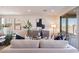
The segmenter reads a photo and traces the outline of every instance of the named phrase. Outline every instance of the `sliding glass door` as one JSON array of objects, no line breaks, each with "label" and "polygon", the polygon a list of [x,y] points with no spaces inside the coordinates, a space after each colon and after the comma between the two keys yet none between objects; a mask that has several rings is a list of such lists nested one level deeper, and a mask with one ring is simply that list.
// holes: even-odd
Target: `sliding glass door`
[{"label": "sliding glass door", "polygon": [[72,35],[76,35],[77,22],[77,18],[75,17],[61,17],[60,20],[60,33],[65,34],[66,35],[66,39],[68,39],[68,36],[72,34]]},{"label": "sliding glass door", "polygon": [[77,18],[68,18],[68,33],[76,35],[77,23]]},{"label": "sliding glass door", "polygon": [[61,29],[63,33],[66,33],[66,18],[62,18],[61,21],[61,27],[62,25]]}]

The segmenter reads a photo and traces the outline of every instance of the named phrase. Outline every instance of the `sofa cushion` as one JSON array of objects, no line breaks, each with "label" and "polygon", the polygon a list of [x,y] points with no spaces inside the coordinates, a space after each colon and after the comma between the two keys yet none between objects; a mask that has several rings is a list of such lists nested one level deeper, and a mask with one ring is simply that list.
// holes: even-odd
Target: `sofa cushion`
[{"label": "sofa cushion", "polygon": [[25,38],[21,36],[16,34],[16,39],[25,39]]},{"label": "sofa cushion", "polygon": [[0,36],[4,36],[4,33],[0,32]]},{"label": "sofa cushion", "polygon": [[16,33],[16,39],[24,39],[26,34],[27,34],[27,31],[25,30],[14,30],[14,33]]},{"label": "sofa cushion", "polygon": [[11,48],[38,48],[39,46],[39,41],[37,40],[12,40],[11,43]]},{"label": "sofa cushion", "polygon": [[68,43],[68,41],[60,40],[41,40],[40,43],[40,48],[63,48],[67,47]]}]

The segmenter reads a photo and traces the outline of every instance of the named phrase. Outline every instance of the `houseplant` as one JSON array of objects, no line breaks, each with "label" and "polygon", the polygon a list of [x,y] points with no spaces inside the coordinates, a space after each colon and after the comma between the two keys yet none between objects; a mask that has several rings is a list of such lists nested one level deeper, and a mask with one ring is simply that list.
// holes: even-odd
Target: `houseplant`
[{"label": "houseplant", "polygon": [[31,30],[32,26],[31,21],[30,23],[28,19],[27,23],[23,26],[23,28],[27,29],[27,36],[29,36],[30,28]]},{"label": "houseplant", "polygon": [[12,39],[12,34],[7,34],[5,38],[4,45],[6,45],[6,46],[10,44],[10,42]]}]

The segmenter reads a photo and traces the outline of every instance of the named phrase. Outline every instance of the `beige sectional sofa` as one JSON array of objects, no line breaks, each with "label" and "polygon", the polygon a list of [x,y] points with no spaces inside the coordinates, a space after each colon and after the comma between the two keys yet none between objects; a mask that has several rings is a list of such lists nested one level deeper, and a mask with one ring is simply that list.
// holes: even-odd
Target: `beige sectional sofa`
[{"label": "beige sectional sofa", "polygon": [[79,51],[77,49],[68,44],[68,41],[60,40],[12,40],[11,43],[11,45],[5,48],[1,51],[0,52],[5,53],[76,53]]}]

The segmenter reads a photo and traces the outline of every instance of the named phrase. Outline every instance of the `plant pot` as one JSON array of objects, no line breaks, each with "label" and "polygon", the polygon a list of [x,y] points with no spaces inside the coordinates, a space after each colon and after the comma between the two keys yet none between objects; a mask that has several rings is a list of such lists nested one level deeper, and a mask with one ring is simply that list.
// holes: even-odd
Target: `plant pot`
[{"label": "plant pot", "polygon": [[29,38],[30,34],[30,30],[27,30],[27,35]]}]

